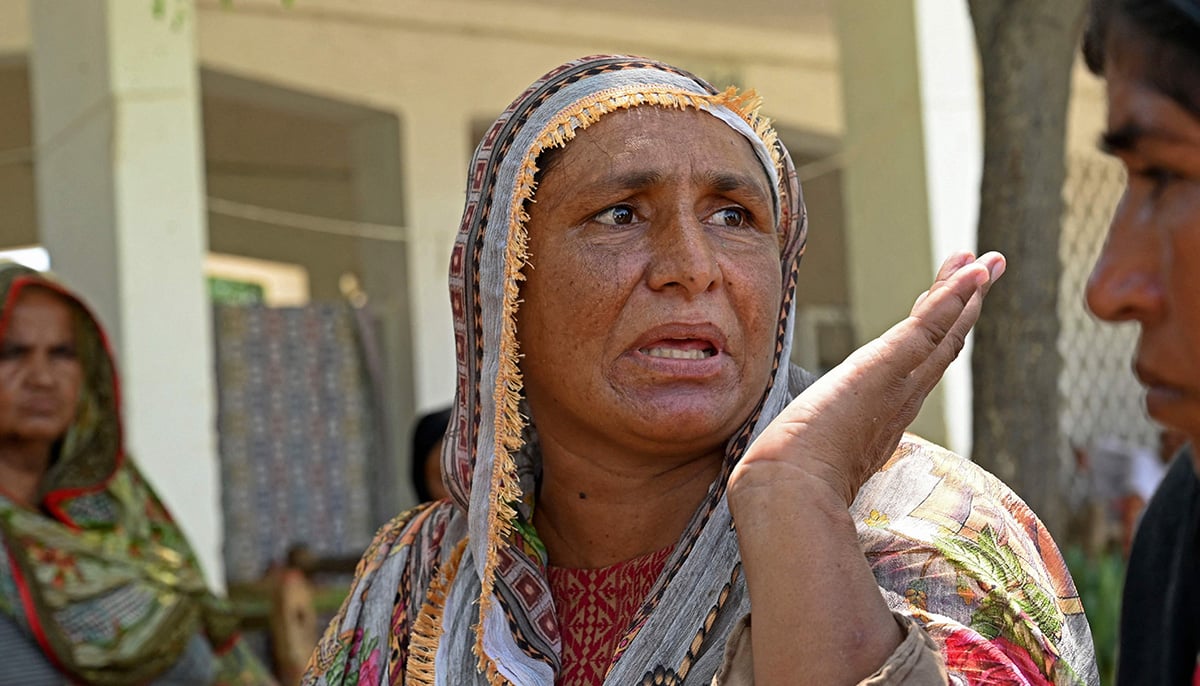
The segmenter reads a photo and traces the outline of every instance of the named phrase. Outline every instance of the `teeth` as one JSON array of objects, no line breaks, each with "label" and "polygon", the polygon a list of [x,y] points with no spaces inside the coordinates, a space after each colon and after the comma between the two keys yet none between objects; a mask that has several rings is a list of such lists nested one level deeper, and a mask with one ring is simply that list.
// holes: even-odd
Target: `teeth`
[{"label": "teeth", "polygon": [[681,359],[696,360],[705,359],[714,355],[716,352],[710,349],[698,350],[684,350],[672,348],[657,348],[652,348],[642,349],[644,353],[652,357],[672,359]]}]

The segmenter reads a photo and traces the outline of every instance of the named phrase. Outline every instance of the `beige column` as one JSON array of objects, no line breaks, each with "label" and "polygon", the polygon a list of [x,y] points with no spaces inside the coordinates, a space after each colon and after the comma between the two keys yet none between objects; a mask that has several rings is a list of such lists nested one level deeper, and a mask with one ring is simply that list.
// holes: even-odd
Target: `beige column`
[{"label": "beige column", "polygon": [[[414,416],[414,330],[410,315],[411,308],[408,251],[404,241],[359,240],[363,286],[369,298],[369,311],[376,319],[380,341],[379,362],[383,394],[386,398],[380,431],[387,457],[380,478],[388,482],[386,487],[376,486],[373,503],[376,518],[391,516],[416,502],[410,484],[407,458]],[[349,137],[355,169],[354,189],[358,215],[364,221],[393,226],[404,226],[405,216],[399,121],[392,116],[374,115],[354,125]]]},{"label": "beige column", "polygon": [[[926,172],[934,266],[956,250],[976,249],[982,163],[982,110],[974,35],[967,2],[947,3],[942,0],[916,0],[916,11]],[[970,360],[973,336],[968,335],[965,349],[943,377],[942,385],[947,431],[944,445],[963,455],[971,455],[972,395]]]},{"label": "beige column", "polygon": [[[965,6],[945,15],[945,3],[916,0],[843,0],[833,4],[839,40],[846,128],[844,182],[849,282],[852,316],[861,343],[878,335],[908,314],[914,300],[928,285],[942,259],[955,249],[973,249],[978,197],[978,110],[974,97],[974,53]],[[970,429],[969,356],[960,358],[947,374],[947,380],[932,393],[911,430],[965,453]]]},{"label": "beige column", "polygon": [[[407,258],[410,302],[413,326],[413,353],[417,412],[424,412],[449,402],[453,399],[456,370],[452,315],[450,306],[448,280],[449,259],[463,208],[467,164],[476,141],[469,141],[470,123],[465,120],[455,123],[446,121],[447,111],[426,105],[407,112],[401,121],[406,217],[408,224]],[[461,111],[449,110],[452,116]]]},{"label": "beige column", "polygon": [[111,334],[122,378],[127,447],[184,528],[212,583],[223,584],[220,496],[214,432],[210,309],[201,267],[206,246],[202,144],[194,40],[195,11],[191,0],[164,2],[168,16],[154,17],[151,3],[122,0],[59,0],[30,3],[32,34],[31,64],[39,234],[51,256],[52,268],[90,301]]}]

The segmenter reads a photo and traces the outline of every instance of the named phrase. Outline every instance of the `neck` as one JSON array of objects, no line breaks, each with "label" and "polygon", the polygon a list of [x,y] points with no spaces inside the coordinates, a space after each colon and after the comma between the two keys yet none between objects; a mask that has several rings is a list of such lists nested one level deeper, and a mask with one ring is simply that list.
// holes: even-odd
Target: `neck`
[{"label": "neck", "polygon": [[573,568],[602,568],[674,545],[721,470],[722,454],[718,453],[669,461],[647,457],[637,461],[615,450],[570,451],[542,432],[542,477],[535,510],[535,523],[552,565]]},{"label": "neck", "polygon": [[28,507],[36,506],[40,483],[50,464],[52,443],[5,440],[0,442],[0,483],[5,494],[19,504]]}]

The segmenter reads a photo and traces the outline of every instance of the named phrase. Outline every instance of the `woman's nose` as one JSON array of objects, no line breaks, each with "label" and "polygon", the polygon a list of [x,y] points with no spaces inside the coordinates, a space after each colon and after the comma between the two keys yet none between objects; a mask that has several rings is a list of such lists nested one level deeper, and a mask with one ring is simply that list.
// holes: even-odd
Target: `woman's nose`
[{"label": "woman's nose", "polygon": [[1105,242],[1088,281],[1085,294],[1088,308],[1099,318],[1108,321],[1135,321],[1150,323],[1161,314],[1164,302],[1161,243],[1159,233],[1147,222],[1138,220],[1137,212],[1128,207],[1126,198],[1117,210]]},{"label": "woman's nose", "polygon": [[55,376],[52,361],[49,356],[38,351],[33,351],[25,358],[22,365],[24,369],[23,379],[26,386],[37,388],[44,388],[52,386],[55,382]]},{"label": "woman's nose", "polygon": [[664,224],[652,228],[649,248],[651,253],[648,271],[648,283],[653,290],[662,290],[676,286],[683,289],[691,297],[716,287],[721,281],[721,272],[718,256],[718,249],[705,226],[690,213],[681,213]]}]

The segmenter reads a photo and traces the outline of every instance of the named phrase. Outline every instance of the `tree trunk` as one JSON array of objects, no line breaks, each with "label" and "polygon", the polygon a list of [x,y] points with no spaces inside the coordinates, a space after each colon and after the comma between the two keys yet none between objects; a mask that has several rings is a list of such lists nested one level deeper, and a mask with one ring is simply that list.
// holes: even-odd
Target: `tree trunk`
[{"label": "tree trunk", "polygon": [[1059,329],[1058,305],[1060,273],[1059,242],[1064,205],[1066,119],[1073,63],[1078,47],[1086,0],[968,0],[980,54],[984,100],[984,158],[978,238],[979,251],[1000,250],[1008,259],[1008,272],[990,294],[975,333],[973,357],[973,459],[1011,486],[1029,504],[1056,536],[1065,533],[1065,443],[1060,427],[1059,381],[1062,363],[1057,344]]}]

